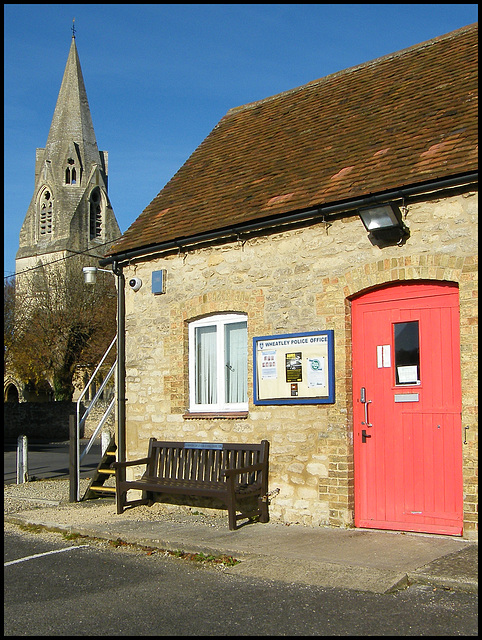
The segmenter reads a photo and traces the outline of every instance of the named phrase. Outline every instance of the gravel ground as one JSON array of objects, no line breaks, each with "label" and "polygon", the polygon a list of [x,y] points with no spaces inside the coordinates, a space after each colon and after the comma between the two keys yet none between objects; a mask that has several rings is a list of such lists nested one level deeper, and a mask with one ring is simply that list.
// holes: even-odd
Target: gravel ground
[{"label": "gravel ground", "polygon": [[[90,523],[96,523],[105,524],[117,521],[121,518],[128,521],[154,521],[162,519],[180,523],[185,522],[203,524],[207,526],[226,529],[227,525],[227,516],[223,511],[209,510],[199,510],[194,507],[171,507],[157,503],[150,507],[140,506],[127,510],[121,515],[117,515],[114,499],[110,498],[104,498],[74,503],[69,503],[69,479],[50,479],[48,480],[39,480],[21,484],[4,484],[4,516],[13,515],[20,512],[42,510],[47,514],[50,510],[55,509],[55,522],[59,524],[66,524],[74,526],[80,526],[85,522],[86,516],[85,509],[88,509],[88,519]],[[89,479],[80,479],[80,494],[83,495],[89,483]]]},{"label": "gravel ground", "polygon": [[[51,479],[49,480],[39,480],[21,484],[4,484],[4,514],[13,513],[39,507],[58,506],[61,504],[69,504],[69,479]],[[84,493],[88,485],[89,479],[80,479],[80,492]]]}]

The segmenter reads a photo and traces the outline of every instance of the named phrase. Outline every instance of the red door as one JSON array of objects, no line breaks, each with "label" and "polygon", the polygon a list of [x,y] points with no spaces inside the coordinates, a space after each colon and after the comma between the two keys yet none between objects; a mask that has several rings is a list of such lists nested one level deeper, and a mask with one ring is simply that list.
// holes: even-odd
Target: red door
[{"label": "red door", "polygon": [[355,526],[362,527],[462,535],[462,460],[460,354],[458,289],[448,284],[403,284],[382,289],[365,294],[353,301],[353,380],[355,491]]}]

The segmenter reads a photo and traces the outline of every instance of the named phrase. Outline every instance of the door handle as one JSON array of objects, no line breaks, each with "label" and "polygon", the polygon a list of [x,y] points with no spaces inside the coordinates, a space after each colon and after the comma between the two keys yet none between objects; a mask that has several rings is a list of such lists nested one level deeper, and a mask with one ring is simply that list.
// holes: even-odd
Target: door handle
[{"label": "door handle", "polygon": [[372,436],[367,434],[365,429],[363,429],[362,432],[362,443],[366,443],[367,438],[371,438]]},{"label": "door handle", "polygon": [[364,403],[365,419],[365,421],[361,423],[364,424],[368,427],[372,427],[373,425],[369,422],[368,417],[368,404],[372,402],[373,401],[369,400]]},{"label": "door handle", "polygon": [[368,427],[372,427],[373,425],[369,422],[368,417],[368,404],[372,402],[371,400],[366,400],[366,391],[365,386],[361,388],[360,398],[360,402],[364,404],[364,421],[362,421],[362,424],[367,426]]}]

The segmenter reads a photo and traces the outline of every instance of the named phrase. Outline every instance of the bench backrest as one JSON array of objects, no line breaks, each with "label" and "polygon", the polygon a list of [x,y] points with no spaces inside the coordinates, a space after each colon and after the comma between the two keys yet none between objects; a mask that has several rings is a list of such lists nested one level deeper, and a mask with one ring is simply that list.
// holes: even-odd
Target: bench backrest
[{"label": "bench backrest", "polygon": [[251,444],[166,442],[151,438],[149,442],[149,453],[150,461],[148,465],[147,475],[162,478],[212,481],[221,482],[225,479],[221,472],[225,469],[240,468],[259,463],[265,463],[265,471],[258,471],[237,476],[237,484],[267,483],[269,442],[264,440],[260,443]]}]

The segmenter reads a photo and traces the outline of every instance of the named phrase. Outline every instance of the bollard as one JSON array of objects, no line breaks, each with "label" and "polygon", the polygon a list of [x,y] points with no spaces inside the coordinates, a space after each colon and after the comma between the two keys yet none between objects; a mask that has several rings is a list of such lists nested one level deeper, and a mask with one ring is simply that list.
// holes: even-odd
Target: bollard
[{"label": "bollard", "polygon": [[69,502],[76,502],[80,500],[79,493],[79,462],[78,460],[79,444],[77,429],[76,419],[75,415],[70,415],[69,418]]},{"label": "bollard", "polygon": [[17,484],[28,482],[28,461],[27,446],[28,448],[27,436],[22,435],[17,438]]}]

